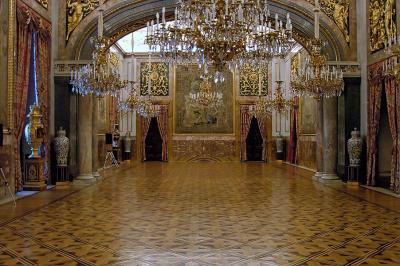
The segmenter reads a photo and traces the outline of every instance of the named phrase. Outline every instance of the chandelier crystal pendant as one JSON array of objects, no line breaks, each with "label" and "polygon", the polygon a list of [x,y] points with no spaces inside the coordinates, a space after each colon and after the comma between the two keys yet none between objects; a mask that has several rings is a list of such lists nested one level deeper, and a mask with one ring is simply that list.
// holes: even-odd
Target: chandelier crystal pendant
[{"label": "chandelier crystal pendant", "polygon": [[225,67],[236,68],[246,64],[258,65],[267,64],[270,59],[275,56],[284,56],[288,54],[295,44],[292,34],[292,26],[290,15],[287,15],[285,26],[277,14],[272,16],[266,0],[211,0],[207,1],[201,0],[180,0],[175,11],[175,20],[171,23],[166,23],[164,7],[160,16],[157,12],[156,21],[147,22],[147,31],[146,42],[149,46],[151,51],[158,52],[165,61],[177,64],[188,64],[196,60],[200,69],[207,65],[213,65],[216,70],[215,81],[222,81],[222,72]]},{"label": "chandelier crystal pendant", "polygon": [[91,41],[94,45],[94,51],[92,55],[93,62],[75,70],[71,71],[71,78],[70,83],[72,86],[72,92],[73,92],[82,96],[86,96],[92,94],[98,97],[102,97],[108,95],[117,97],[122,88],[127,86],[128,82],[121,79],[119,72],[119,59],[117,54],[111,52],[109,48],[111,43],[109,38],[103,36],[103,17],[102,0],[100,0],[98,23],[98,38],[92,38]]},{"label": "chandelier crystal pendant", "polygon": [[282,90],[283,81],[279,80],[275,82],[277,83],[277,85],[276,90],[272,99],[267,99],[267,103],[266,101],[267,106],[270,111],[274,110],[277,112],[282,114],[291,110],[291,108],[295,107],[295,103],[294,99],[288,99],[284,97]]},{"label": "chandelier crystal pendant", "polygon": [[322,42],[319,38],[319,15],[320,9],[318,0],[315,0],[315,38],[308,43],[307,46],[310,50],[310,60],[306,60],[305,64],[300,64],[296,74],[291,78],[291,87],[294,93],[299,96],[309,96],[318,99],[340,96],[344,89],[343,71],[327,65],[326,58],[322,53]]},{"label": "chandelier crystal pendant", "polygon": [[192,106],[198,108],[217,108],[223,105],[223,93],[216,91],[212,91],[212,86],[210,80],[210,75],[209,77],[207,66],[205,66],[204,73],[201,77],[201,83],[200,81],[199,91],[194,93],[190,91],[188,98],[189,99],[188,103]]}]

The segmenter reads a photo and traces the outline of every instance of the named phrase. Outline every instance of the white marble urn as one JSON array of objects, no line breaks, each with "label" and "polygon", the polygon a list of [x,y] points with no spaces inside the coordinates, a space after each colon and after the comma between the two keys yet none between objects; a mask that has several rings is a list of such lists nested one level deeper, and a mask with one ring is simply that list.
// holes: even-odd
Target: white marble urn
[{"label": "white marble urn", "polygon": [[66,131],[61,128],[57,131],[57,136],[54,141],[55,152],[56,156],[57,166],[67,166],[68,164],[69,144],[69,140],[66,136]]},{"label": "white marble urn", "polygon": [[350,166],[359,166],[360,164],[362,148],[362,141],[360,135],[360,131],[358,131],[356,127],[351,133],[351,137],[348,141],[348,151],[350,163]]}]

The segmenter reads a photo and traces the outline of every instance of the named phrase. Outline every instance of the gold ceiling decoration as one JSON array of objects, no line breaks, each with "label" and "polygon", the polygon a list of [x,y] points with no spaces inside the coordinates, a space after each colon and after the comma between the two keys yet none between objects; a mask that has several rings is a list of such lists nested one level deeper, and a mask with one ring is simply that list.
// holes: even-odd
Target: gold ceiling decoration
[{"label": "gold ceiling decoration", "polygon": [[384,48],[385,46],[385,42],[389,39],[393,39],[396,35],[397,30],[396,25],[396,11],[395,0],[371,0],[369,6],[369,19],[370,37],[369,44],[371,52],[375,52]]},{"label": "gold ceiling decoration", "polygon": [[151,73],[149,73],[149,64],[146,62],[142,62],[140,68],[140,94],[143,96],[148,95],[149,91],[148,90],[148,82],[149,76],[151,79],[151,96],[168,96],[169,92],[169,73],[168,64],[161,62],[151,63]]},{"label": "gold ceiling decoration", "polygon": [[[99,0],[67,0],[66,3],[66,16],[67,20],[66,35],[66,41],[68,41],[72,33],[82,20],[84,18],[88,15],[99,6]],[[43,2],[47,2],[49,0],[38,0]],[[105,3],[108,0],[104,0]]]},{"label": "gold ceiling decoration", "polygon": [[263,67],[260,71],[256,68],[249,64],[245,64],[240,70],[240,96],[259,96],[259,80],[261,75],[262,79],[261,95],[264,96],[268,95],[268,67]]},{"label": "gold ceiling decoration", "polygon": [[48,9],[48,0],[35,0],[40,4],[45,8]]},{"label": "gold ceiling decoration", "polygon": [[[345,38],[348,43],[350,42],[350,35],[349,30],[350,32],[349,21],[349,12],[350,0],[320,0],[320,6],[323,12],[327,15],[332,19],[333,19],[336,24],[339,28],[343,34]],[[314,4],[315,0],[309,0],[307,1],[313,4]]]}]

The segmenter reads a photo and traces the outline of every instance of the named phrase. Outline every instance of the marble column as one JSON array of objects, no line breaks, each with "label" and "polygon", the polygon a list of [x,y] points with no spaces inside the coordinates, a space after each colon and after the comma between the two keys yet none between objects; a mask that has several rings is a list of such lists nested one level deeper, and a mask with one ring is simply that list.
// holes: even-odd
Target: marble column
[{"label": "marble column", "polygon": [[323,179],[330,180],[338,179],[337,172],[337,148],[338,144],[337,137],[337,125],[338,109],[337,107],[338,103],[338,99],[335,97],[333,97],[328,99],[324,99],[323,106],[323,132],[324,130],[323,141],[324,150],[323,159],[323,166],[324,172],[321,178]]},{"label": "marble column", "polygon": [[98,177],[99,173],[97,172],[99,168],[98,157],[98,126],[97,128],[98,122],[98,107],[100,98],[96,97],[93,98],[92,119],[92,164],[93,176]]},{"label": "marble column", "polygon": [[87,96],[85,97],[79,96],[78,101],[78,157],[78,163],[79,173],[76,179],[93,179],[92,154],[92,119],[92,105],[93,101],[92,96]]},{"label": "marble column", "polygon": [[324,139],[324,114],[323,103],[323,99],[317,101],[317,114],[316,129],[317,127],[316,134],[316,146],[317,144],[316,150],[317,148],[316,155],[316,161],[317,171],[314,176],[313,179],[317,180],[322,177],[324,169],[324,163],[323,159],[324,153],[323,145]]}]

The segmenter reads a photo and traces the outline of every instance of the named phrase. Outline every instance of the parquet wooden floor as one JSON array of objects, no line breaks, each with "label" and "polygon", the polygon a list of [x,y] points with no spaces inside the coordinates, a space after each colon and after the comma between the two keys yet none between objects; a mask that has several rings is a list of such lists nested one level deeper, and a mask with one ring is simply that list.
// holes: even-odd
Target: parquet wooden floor
[{"label": "parquet wooden floor", "polygon": [[400,265],[400,212],[383,207],[385,202],[375,203],[311,180],[311,173],[281,164],[246,164],[237,162],[217,163],[172,163],[134,163],[132,168],[116,170],[108,177],[97,183],[0,226],[0,265],[212,265]]}]

